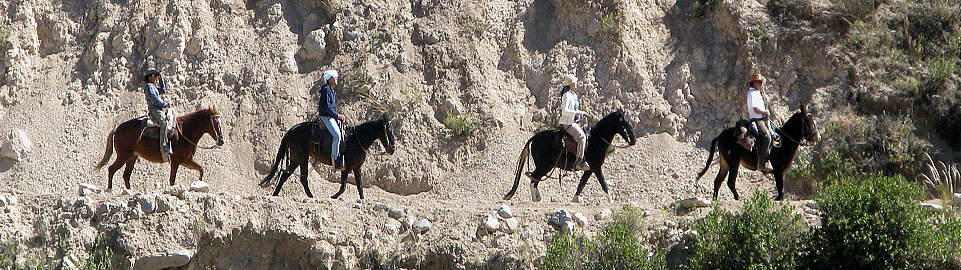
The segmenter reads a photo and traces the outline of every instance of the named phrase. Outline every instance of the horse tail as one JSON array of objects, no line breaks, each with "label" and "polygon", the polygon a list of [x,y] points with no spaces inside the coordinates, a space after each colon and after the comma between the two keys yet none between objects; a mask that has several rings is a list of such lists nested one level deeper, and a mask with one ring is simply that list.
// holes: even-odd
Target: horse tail
[{"label": "horse tail", "polygon": [[719,137],[713,140],[709,149],[709,157],[706,163],[706,165],[704,169],[700,172],[695,180],[695,182],[701,178],[707,171],[712,163],[714,154],[718,140],[721,138]]},{"label": "horse tail", "polygon": [[278,170],[278,167],[281,161],[285,159],[289,150],[289,146],[288,146],[290,138],[290,131],[287,131],[283,137],[277,153],[273,164],[268,174],[259,184],[262,187],[268,187],[270,184],[270,180],[274,177]]},{"label": "horse tail", "polygon": [[93,171],[98,171],[106,164],[113,153],[114,137],[116,129],[112,129],[108,136],[106,144],[106,149],[102,158],[94,167]]},{"label": "horse tail", "polygon": [[519,185],[519,181],[520,177],[530,153],[530,146],[534,138],[530,138],[526,144],[519,157],[517,164],[517,168],[515,172],[515,180],[513,186],[509,192],[509,193],[505,195],[504,200],[510,200],[515,193]]}]

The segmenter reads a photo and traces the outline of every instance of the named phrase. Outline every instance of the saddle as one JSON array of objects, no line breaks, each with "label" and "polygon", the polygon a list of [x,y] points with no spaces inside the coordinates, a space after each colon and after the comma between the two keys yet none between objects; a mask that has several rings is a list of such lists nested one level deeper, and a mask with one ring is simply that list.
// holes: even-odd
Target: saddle
[{"label": "saddle", "polygon": [[[161,139],[162,130],[161,130],[159,125],[155,123],[146,116],[142,116],[137,118],[140,122],[141,137],[144,137],[156,139]],[[177,128],[175,125],[172,130],[174,131],[167,135],[167,139],[171,141],[175,141],[178,132],[176,132]]]},{"label": "saddle", "polygon": [[[576,154],[578,145],[577,141],[573,137],[573,135],[569,134],[563,126],[558,125],[556,128],[558,136],[562,138],[555,139],[560,141],[565,152],[572,154]],[[589,134],[591,127],[583,128],[585,134]]]},{"label": "saddle", "polygon": [[[330,153],[333,136],[327,129],[326,125],[318,121],[315,121],[312,129],[311,130],[311,136],[310,141],[313,146],[316,147],[318,153]],[[347,137],[348,132],[352,132],[353,128],[342,128],[343,137]],[[342,143],[343,146],[343,140]]]},{"label": "saddle", "polygon": [[[746,149],[751,151],[755,151],[754,145],[755,147],[756,138],[759,134],[757,128],[756,123],[746,119],[741,119],[735,123],[736,131],[735,129],[734,135],[740,145]],[[771,143],[774,148],[780,147],[780,137],[776,135],[776,131],[772,129],[772,138]]]}]

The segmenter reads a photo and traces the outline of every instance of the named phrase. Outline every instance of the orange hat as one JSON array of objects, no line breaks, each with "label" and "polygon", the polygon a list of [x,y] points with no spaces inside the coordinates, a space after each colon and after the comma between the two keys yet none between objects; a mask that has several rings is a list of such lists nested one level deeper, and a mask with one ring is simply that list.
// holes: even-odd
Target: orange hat
[{"label": "orange hat", "polygon": [[763,75],[755,73],[750,78],[748,85],[752,85],[750,84],[756,81],[759,81],[763,83],[764,81]]}]

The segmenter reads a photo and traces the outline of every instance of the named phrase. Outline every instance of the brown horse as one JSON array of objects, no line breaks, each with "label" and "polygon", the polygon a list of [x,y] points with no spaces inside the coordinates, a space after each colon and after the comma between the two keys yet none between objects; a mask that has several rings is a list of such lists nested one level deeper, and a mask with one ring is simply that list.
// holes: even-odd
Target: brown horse
[{"label": "brown horse", "polygon": [[[113,164],[108,167],[108,190],[112,188],[112,181],[114,173],[126,164],[123,177],[126,190],[130,188],[130,177],[139,156],[153,163],[164,163],[161,153],[159,139],[143,136],[144,130],[142,126],[143,117],[126,121],[110,132],[107,138],[106,150],[102,158],[95,167],[95,171],[103,167],[111,156],[114,149],[117,153],[117,158]],[[217,109],[213,107],[199,110],[177,118],[175,125],[178,138],[171,141],[174,153],[168,157],[171,165],[169,180],[170,186],[174,185],[177,171],[180,165],[198,171],[200,175],[199,180],[203,180],[204,169],[193,160],[198,142],[204,134],[208,134],[217,140],[217,146],[222,146],[224,142]]]},{"label": "brown horse", "polygon": [[[782,138],[781,147],[773,147],[770,154],[770,160],[774,169],[773,173],[777,191],[776,201],[783,199],[783,175],[790,167],[799,147],[810,142],[817,142],[820,138],[813,115],[807,112],[806,107],[802,104],[800,108],[800,112],[796,113],[785,122],[783,126],[775,130]],[[697,176],[695,182],[703,176],[711,166],[714,154],[716,148],[720,155],[719,163],[720,168],[714,182],[714,190],[713,197],[716,201],[722,182],[727,178],[728,187],[732,192],[735,200],[739,200],[739,195],[736,190],[735,186],[739,165],[751,170],[757,170],[757,152],[746,149],[738,143],[735,134],[736,128],[728,128],[712,141],[706,166]]]}]

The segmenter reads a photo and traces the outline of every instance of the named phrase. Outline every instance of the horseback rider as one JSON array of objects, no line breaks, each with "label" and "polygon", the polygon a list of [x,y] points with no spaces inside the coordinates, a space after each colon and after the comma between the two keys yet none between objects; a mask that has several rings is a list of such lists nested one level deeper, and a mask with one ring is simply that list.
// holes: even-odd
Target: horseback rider
[{"label": "horseback rider", "polygon": [[319,112],[320,120],[331,134],[333,138],[331,144],[331,149],[330,154],[336,171],[343,171],[345,168],[343,157],[340,153],[340,147],[343,136],[337,120],[344,120],[344,115],[338,113],[336,109],[336,96],[333,90],[338,84],[339,80],[338,74],[336,70],[328,70],[323,73],[324,84],[320,91]]},{"label": "horseback rider", "polygon": [[587,142],[587,138],[579,123],[581,116],[588,116],[587,112],[579,110],[578,95],[573,91],[577,89],[577,83],[578,79],[572,74],[567,74],[563,76],[563,82],[564,86],[561,90],[562,99],[561,108],[561,114],[558,123],[577,143],[576,164],[574,169],[581,170],[588,170],[589,166],[584,159],[584,153]]},{"label": "horseback rider", "polygon": [[165,85],[160,72],[154,68],[148,68],[145,73],[144,80],[147,83],[144,89],[145,98],[148,105],[148,116],[155,124],[159,126],[162,132],[160,142],[162,156],[166,161],[172,153],[172,148],[168,138],[173,132],[173,125],[168,123],[167,108],[171,105],[165,101],[159,96],[166,93]]},{"label": "horseback rider", "polygon": [[764,79],[761,74],[753,74],[750,78],[748,85],[750,86],[747,96],[747,108],[750,120],[756,127],[757,134],[755,134],[757,143],[754,147],[758,150],[757,157],[758,161],[757,168],[764,172],[770,172],[774,170],[769,160],[770,156],[773,129],[770,125],[770,111],[766,109],[761,91],[763,85]]}]

